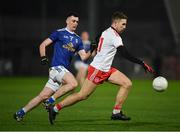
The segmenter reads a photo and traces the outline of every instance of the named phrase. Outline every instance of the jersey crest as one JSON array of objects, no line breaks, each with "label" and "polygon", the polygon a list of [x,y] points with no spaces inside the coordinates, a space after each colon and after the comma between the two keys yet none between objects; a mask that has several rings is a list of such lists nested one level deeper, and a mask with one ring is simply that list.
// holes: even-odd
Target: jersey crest
[{"label": "jersey crest", "polygon": [[76,52],[74,51],[76,50],[71,42],[65,45],[63,45],[63,49],[64,48],[72,52]]}]

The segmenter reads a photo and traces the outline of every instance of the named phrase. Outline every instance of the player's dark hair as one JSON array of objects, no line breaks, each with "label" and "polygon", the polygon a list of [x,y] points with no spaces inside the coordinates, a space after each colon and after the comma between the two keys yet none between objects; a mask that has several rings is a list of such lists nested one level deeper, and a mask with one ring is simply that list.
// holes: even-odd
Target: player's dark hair
[{"label": "player's dark hair", "polygon": [[128,19],[128,17],[122,12],[116,11],[118,12],[114,12],[111,18],[112,23],[114,20],[123,19]]},{"label": "player's dark hair", "polygon": [[79,16],[76,12],[69,12],[66,17],[67,18],[72,16],[76,17],[80,17]]}]

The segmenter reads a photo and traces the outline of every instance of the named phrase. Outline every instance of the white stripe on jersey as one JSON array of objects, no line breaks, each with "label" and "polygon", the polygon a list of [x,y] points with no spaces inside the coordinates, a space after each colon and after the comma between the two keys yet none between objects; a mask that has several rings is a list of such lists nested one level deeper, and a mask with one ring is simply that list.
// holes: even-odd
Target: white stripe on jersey
[{"label": "white stripe on jersey", "polygon": [[65,28],[60,28],[62,29],[58,29],[57,31],[65,31]]},{"label": "white stripe on jersey", "polygon": [[103,40],[99,42],[98,47],[98,51],[91,64],[89,64],[99,70],[106,72],[108,72],[111,67],[114,57],[117,51],[117,47],[121,46],[122,45],[123,45],[122,39],[121,38],[117,32],[113,29],[111,27],[107,29],[102,33],[101,38],[104,38],[100,40]]},{"label": "white stripe on jersey", "polygon": [[74,34],[79,37],[80,37],[80,36],[76,34],[76,33],[71,31],[66,28],[68,27],[65,28],[57,29],[57,31],[66,31],[72,34]]}]

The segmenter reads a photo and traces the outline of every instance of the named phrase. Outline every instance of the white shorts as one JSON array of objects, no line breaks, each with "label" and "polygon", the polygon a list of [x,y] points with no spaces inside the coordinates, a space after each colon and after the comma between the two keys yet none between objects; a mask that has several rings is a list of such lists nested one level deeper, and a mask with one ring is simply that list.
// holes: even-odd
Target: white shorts
[{"label": "white shorts", "polygon": [[45,87],[51,88],[53,91],[57,91],[60,87],[62,85],[62,81],[64,74],[70,72],[63,66],[54,66],[56,67],[51,67],[49,71],[49,79],[46,84]]},{"label": "white shorts", "polygon": [[74,66],[77,71],[80,69],[78,68],[82,68],[80,67],[87,69],[88,68],[88,64],[87,64],[82,61],[75,61]]}]

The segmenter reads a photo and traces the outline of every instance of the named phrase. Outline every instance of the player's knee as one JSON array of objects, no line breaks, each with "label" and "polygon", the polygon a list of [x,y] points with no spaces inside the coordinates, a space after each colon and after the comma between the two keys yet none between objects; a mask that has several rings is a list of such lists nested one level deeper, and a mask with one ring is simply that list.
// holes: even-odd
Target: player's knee
[{"label": "player's knee", "polygon": [[42,100],[45,100],[49,98],[49,96],[45,94],[41,94],[39,95],[38,95],[42,102]]},{"label": "player's knee", "polygon": [[78,85],[77,81],[72,81],[74,82],[70,82],[72,83],[70,84],[72,88],[72,90],[76,88]]},{"label": "player's knee", "polygon": [[132,83],[129,79],[128,86],[130,88],[132,88]]},{"label": "player's knee", "polygon": [[132,82],[129,80],[127,80],[122,83],[123,88],[125,88],[129,90],[132,86]]}]

